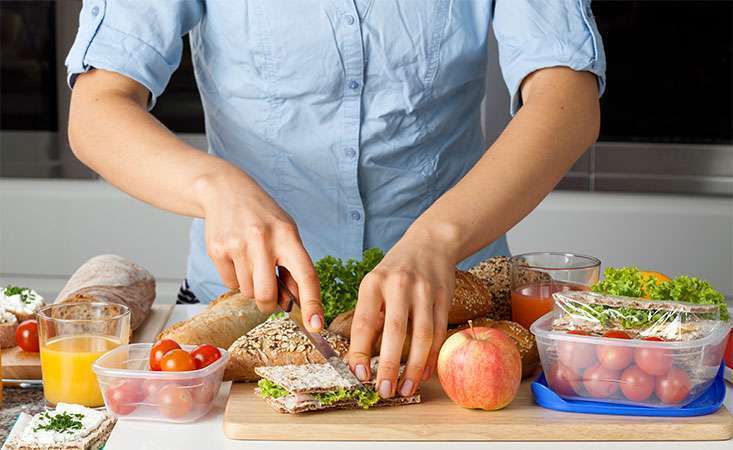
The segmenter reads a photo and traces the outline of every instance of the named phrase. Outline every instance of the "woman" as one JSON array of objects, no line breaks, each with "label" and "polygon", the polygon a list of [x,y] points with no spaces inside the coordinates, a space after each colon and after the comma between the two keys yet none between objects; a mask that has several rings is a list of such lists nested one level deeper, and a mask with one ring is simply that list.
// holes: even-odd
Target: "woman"
[{"label": "woman", "polygon": [[[575,0],[330,0],[162,1],[86,0],[80,18],[79,33],[67,59],[72,96],[69,135],[75,155],[115,186],[159,208],[193,217],[187,278],[194,296],[205,302],[231,287],[253,297],[264,312],[274,310],[276,299],[275,265],[287,268],[288,282],[300,297],[306,325],[313,331],[323,328],[318,279],[311,260],[327,255],[358,258],[364,248],[379,247],[388,251],[382,262],[363,280],[353,322],[349,364],[360,379],[370,377],[368,359],[385,315],[377,382],[380,396],[409,395],[433,373],[447,327],[447,313],[454,283],[454,266],[509,252],[503,234],[531,211],[597,137],[605,60],[589,1]],[[181,59],[182,36],[189,32],[197,81],[205,111],[209,154],[200,152],[180,140],[148,114]],[[484,94],[487,37],[492,25],[498,41],[502,71],[511,95],[512,121],[488,150],[480,132],[480,104]],[[399,358],[409,318],[413,326],[407,369],[398,381]]]}]

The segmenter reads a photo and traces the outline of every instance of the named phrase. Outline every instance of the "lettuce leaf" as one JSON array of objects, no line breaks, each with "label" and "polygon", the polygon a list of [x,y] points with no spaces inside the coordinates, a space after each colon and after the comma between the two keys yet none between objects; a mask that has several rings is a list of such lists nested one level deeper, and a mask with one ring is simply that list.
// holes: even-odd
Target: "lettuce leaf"
[{"label": "lettuce leaf", "polygon": [[340,259],[332,256],[327,256],[317,261],[315,265],[320,281],[322,301],[326,326],[338,315],[355,307],[358,295],[359,286],[364,276],[372,270],[385,256],[380,248],[372,248],[363,252],[361,262],[351,258],[344,262]]},{"label": "lettuce leaf", "polygon": [[288,395],[289,393],[286,389],[268,380],[264,379],[260,379],[258,382],[258,386],[260,389],[261,394],[265,397],[278,398]]}]

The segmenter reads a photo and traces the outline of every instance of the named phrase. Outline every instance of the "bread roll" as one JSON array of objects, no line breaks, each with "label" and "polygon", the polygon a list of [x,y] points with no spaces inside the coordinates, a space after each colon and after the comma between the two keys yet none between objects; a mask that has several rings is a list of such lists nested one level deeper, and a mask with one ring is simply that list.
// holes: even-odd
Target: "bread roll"
[{"label": "bread roll", "polygon": [[[225,380],[251,382],[259,379],[254,370],[255,367],[264,366],[297,365],[326,362],[322,356],[313,346],[310,341],[300,330],[294,321],[284,316],[272,318],[259,325],[237,340],[229,347],[230,359],[224,375]],[[348,340],[340,335],[331,332],[324,329],[321,334],[342,357],[348,352]]]},{"label": "bread roll", "polygon": [[[487,318],[479,318],[472,320],[473,327],[485,327],[498,329],[504,332],[516,342],[522,361],[522,377],[524,378],[533,374],[539,365],[539,354],[534,336],[525,328],[521,325],[515,322],[503,320],[494,320]],[[463,324],[451,329],[447,332],[449,336],[463,329],[469,328],[469,324]]]},{"label": "bread roll", "polygon": [[452,325],[464,323],[474,318],[490,316],[494,318],[495,308],[492,295],[484,283],[478,278],[470,273],[456,269],[455,274],[455,287],[450,310],[448,316],[448,323]]},{"label": "bread roll", "polygon": [[[503,256],[487,258],[486,259],[470,269],[469,272],[483,281],[493,298],[494,310],[493,317],[498,320],[511,320],[512,316],[511,303],[512,276],[511,269],[511,258]],[[534,281],[550,281],[549,275],[545,273],[525,268],[518,275],[518,283],[521,285],[528,284]]]},{"label": "bread roll", "polygon": [[18,322],[15,316],[0,309],[0,349],[8,348],[16,346],[16,330]]},{"label": "bread roll", "polygon": [[236,339],[245,334],[253,328],[263,322],[269,317],[269,313],[263,313],[259,311],[254,300],[245,297],[237,290],[233,290],[213,300],[208,306],[206,310],[184,321],[173,324],[164,330],[158,335],[157,339],[172,339],[180,344],[188,344],[193,345],[208,344],[227,349]]},{"label": "bread roll", "polygon": [[144,321],[150,313],[150,309],[155,299],[155,279],[147,270],[120,256],[114,255],[100,255],[92,258],[76,270],[53,303],[78,302],[105,302],[126,305],[131,310],[130,328],[136,330]]}]

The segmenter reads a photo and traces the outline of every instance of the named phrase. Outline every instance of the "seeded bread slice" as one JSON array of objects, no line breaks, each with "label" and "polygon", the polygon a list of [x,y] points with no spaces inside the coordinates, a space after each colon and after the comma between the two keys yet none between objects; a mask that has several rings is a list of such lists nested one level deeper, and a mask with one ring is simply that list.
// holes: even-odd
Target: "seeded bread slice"
[{"label": "seeded bread slice", "polygon": [[[22,432],[18,433],[9,441],[3,445],[2,450],[98,450],[102,448],[106,442],[116,422],[115,417],[107,416],[100,426],[87,435],[76,441],[56,444],[43,444],[27,443],[20,440]],[[30,422],[25,426],[30,426]]]},{"label": "seeded bread slice", "polygon": [[[255,371],[255,367],[268,366],[299,365],[318,363],[325,363],[324,357],[313,347],[310,341],[299,329],[296,323],[288,317],[270,319],[254,328],[239,338],[229,347],[230,359],[224,375],[226,380],[250,382],[257,381],[260,377]],[[342,356],[348,352],[348,339],[324,329],[321,334],[332,347]]]}]

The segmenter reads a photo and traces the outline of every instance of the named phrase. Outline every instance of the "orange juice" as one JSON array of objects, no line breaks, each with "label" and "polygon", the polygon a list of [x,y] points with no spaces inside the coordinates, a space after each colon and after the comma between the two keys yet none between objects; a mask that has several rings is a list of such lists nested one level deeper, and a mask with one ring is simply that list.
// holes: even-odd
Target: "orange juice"
[{"label": "orange juice", "polygon": [[532,323],[548,312],[552,310],[554,305],[552,294],[556,292],[561,292],[575,290],[583,290],[587,288],[581,285],[564,282],[553,282],[551,283],[541,283],[526,285],[513,289],[511,293],[512,309],[512,320],[520,324],[528,329]]},{"label": "orange juice", "polygon": [[60,402],[80,404],[89,407],[97,407],[105,405],[103,400],[96,377],[92,369],[92,364],[103,354],[119,346],[120,342],[109,337],[90,335],[73,335],[51,339],[40,347],[41,365],[45,399],[49,403],[54,405]]}]

